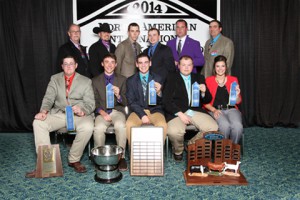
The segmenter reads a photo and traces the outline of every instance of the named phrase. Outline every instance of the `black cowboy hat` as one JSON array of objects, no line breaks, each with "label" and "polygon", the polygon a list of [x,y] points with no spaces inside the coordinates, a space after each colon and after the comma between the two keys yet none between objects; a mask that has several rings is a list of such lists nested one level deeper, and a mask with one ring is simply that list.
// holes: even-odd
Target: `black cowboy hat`
[{"label": "black cowboy hat", "polygon": [[93,30],[94,33],[97,34],[100,32],[107,32],[109,33],[113,32],[111,31],[108,23],[104,23],[99,27],[94,27]]}]

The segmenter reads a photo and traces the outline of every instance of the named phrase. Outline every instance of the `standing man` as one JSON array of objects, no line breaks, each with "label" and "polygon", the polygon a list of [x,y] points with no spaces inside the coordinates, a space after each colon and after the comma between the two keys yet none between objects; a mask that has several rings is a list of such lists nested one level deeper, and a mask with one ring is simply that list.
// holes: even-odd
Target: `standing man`
[{"label": "standing man", "polygon": [[142,52],[149,56],[151,60],[151,71],[159,75],[160,75],[164,82],[168,74],[176,71],[174,60],[171,49],[168,46],[164,45],[159,42],[160,36],[160,31],[156,28],[150,28],[148,32],[148,39],[150,43],[150,47],[146,49]]},{"label": "standing man", "polygon": [[116,68],[116,72],[128,78],[129,77],[133,75],[137,70],[136,65],[135,67],[135,62],[137,55],[139,55],[141,51],[141,47],[137,40],[139,36],[140,32],[139,25],[136,23],[130,23],[128,27],[128,38],[119,44],[116,49],[115,54],[117,58],[118,63],[118,67]]},{"label": "standing man", "polygon": [[[126,96],[126,77],[123,76],[114,72],[117,66],[117,60],[115,55],[110,53],[103,57],[102,65],[104,68],[104,73],[103,73],[92,79],[92,82],[95,96],[96,106],[96,115],[94,131],[93,137],[94,139],[94,146],[96,147],[105,145],[105,141],[106,137],[105,133],[107,128],[112,124],[114,125],[116,140],[118,146],[122,147],[124,151],[123,156],[119,163],[119,167],[120,171],[127,171],[127,164],[125,160],[125,152],[127,139],[126,138],[126,129],[125,124],[126,120],[125,115],[125,107],[127,103]],[[112,89],[114,94],[114,108],[107,108],[106,99],[106,87],[109,83],[113,85]]]},{"label": "standing man", "polygon": [[[166,113],[166,119],[168,123],[168,136],[171,142],[174,149],[174,157],[175,161],[181,161],[183,157],[185,128],[188,124],[192,124],[197,127],[200,131],[198,134],[208,131],[218,131],[218,126],[215,120],[203,109],[201,104],[205,104],[211,101],[212,97],[210,93],[205,84],[205,80],[203,75],[197,74],[192,73],[193,67],[193,59],[189,56],[182,56],[180,59],[178,64],[179,72],[169,75],[164,88],[163,103]],[[196,82],[201,85],[199,87],[200,93],[199,106],[192,106],[192,100],[193,96],[192,89],[192,85]]]},{"label": "standing man", "polygon": [[211,38],[206,42],[205,47],[204,55],[205,59],[205,63],[204,68],[203,68],[201,73],[206,77],[211,76],[213,71],[214,58],[219,55],[224,55],[227,59],[227,65],[228,73],[230,76],[234,57],[234,45],[231,39],[228,38],[222,35],[222,25],[220,21],[216,20],[212,20],[209,25],[209,31]]},{"label": "standing man", "polygon": [[115,45],[110,42],[110,35],[112,32],[110,29],[109,24],[105,23],[104,23],[99,27],[95,27],[93,30],[94,33],[98,35],[100,39],[98,41],[91,45],[89,49],[89,56],[90,60],[89,67],[91,71],[93,77],[100,75],[104,71],[102,67],[101,66],[102,60],[103,62],[103,57],[109,53],[115,53],[116,47]]},{"label": "standing man", "polygon": [[[71,106],[74,114],[74,121],[76,129],[76,135],[68,155],[68,165],[73,168],[77,173],[83,173],[87,171],[84,165],[80,163],[83,152],[93,132],[94,121],[93,112],[95,108],[95,102],[91,79],[74,72],[78,65],[74,57],[70,56],[66,56],[61,63],[63,70],[63,72],[53,75],[48,85],[41,107],[40,112],[36,114],[33,123],[33,128],[35,140],[36,152],[38,152],[38,145],[51,145],[49,133],[60,129],[66,127],[66,116],[65,109],[67,105]],[[35,177],[36,171],[26,173],[26,178],[31,178]]]},{"label": "standing man", "polygon": [[77,61],[78,62],[78,66],[76,71],[82,75],[83,75],[90,78],[91,76],[90,69],[89,71],[88,64],[88,57],[86,53],[86,49],[84,46],[80,45],[80,41],[81,31],[79,26],[75,24],[71,24],[69,27],[68,31],[69,41],[61,46],[58,51],[56,64],[57,68],[57,72],[55,73],[61,72],[61,61],[64,57],[68,55],[72,55]]},{"label": "standing man", "polygon": [[[128,103],[129,109],[131,113],[128,118],[126,123],[126,127],[127,137],[130,145],[131,127],[140,126],[143,124],[152,124],[158,127],[163,127],[164,139],[166,138],[167,126],[163,112],[162,105],[162,92],[161,90],[163,81],[161,77],[157,74],[153,72],[149,71],[151,63],[150,59],[147,54],[141,54],[137,56],[136,62],[136,66],[140,70],[132,76],[127,79],[127,86],[126,95]],[[148,84],[151,80],[155,80],[155,89],[157,96],[157,100],[156,105],[148,105]]]},{"label": "standing man", "polygon": [[177,37],[167,42],[167,46],[168,46],[172,49],[172,53],[175,61],[175,66],[178,67],[179,58],[182,56],[188,55],[188,56],[192,57],[194,64],[193,73],[199,72],[200,74],[201,69],[204,64],[204,59],[203,54],[201,50],[201,47],[200,42],[195,40],[191,38],[187,35],[188,27],[187,28],[188,25],[186,21],[182,19],[180,19],[176,21],[176,35]]}]

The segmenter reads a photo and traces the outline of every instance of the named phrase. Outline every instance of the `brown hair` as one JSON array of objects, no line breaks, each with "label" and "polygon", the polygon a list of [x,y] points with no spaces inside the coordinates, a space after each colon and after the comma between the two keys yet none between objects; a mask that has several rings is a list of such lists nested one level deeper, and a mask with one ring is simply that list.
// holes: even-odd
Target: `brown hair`
[{"label": "brown hair", "polygon": [[222,55],[218,55],[220,56],[215,57],[214,61],[212,74],[215,76],[216,74],[216,69],[215,71],[216,63],[219,62],[223,61],[225,64],[226,69],[225,74],[226,75],[228,75],[227,60],[228,59],[224,56]]}]

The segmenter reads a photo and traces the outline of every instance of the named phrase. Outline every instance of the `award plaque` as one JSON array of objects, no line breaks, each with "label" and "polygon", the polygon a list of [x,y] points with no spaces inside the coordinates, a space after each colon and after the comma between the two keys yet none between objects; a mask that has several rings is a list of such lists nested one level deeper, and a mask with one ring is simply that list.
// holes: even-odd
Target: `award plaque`
[{"label": "award plaque", "polygon": [[199,84],[196,82],[192,84],[192,98],[191,107],[199,107],[200,103],[200,95]]},{"label": "award plaque", "polygon": [[66,117],[66,127],[68,131],[73,131],[75,130],[74,115],[72,108],[69,104],[68,107],[67,105],[65,109]]},{"label": "award plaque", "polygon": [[59,146],[58,144],[54,145],[42,145],[38,146],[38,155],[36,171],[36,178],[52,177],[59,176],[63,176],[62,166],[60,153]]},{"label": "award plaque", "polygon": [[231,84],[229,97],[229,101],[228,105],[233,106],[236,104],[237,95],[236,92],[237,81],[236,83],[235,81]]},{"label": "award plaque", "polygon": [[110,109],[114,108],[114,97],[113,86],[110,82],[106,87],[106,108],[109,109]]},{"label": "award plaque", "polygon": [[149,91],[148,98],[148,104],[151,105],[156,105],[157,100],[156,96],[157,97],[156,91],[155,88],[155,81],[153,80],[151,80],[148,85],[149,85],[148,93]]}]

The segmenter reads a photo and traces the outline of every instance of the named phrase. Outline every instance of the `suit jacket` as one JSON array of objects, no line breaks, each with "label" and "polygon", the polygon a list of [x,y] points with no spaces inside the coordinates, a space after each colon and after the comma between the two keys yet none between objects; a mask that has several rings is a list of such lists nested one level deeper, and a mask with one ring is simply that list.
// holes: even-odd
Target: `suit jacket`
[{"label": "suit jacket", "polygon": [[[107,111],[106,100],[106,91],[105,78],[104,73],[102,73],[92,79],[92,83],[94,91],[95,98],[96,104],[96,109],[102,108],[105,112]],[[116,98],[115,96],[114,100],[114,109],[124,113],[125,115],[125,106],[127,105],[126,92],[126,77],[116,73],[114,73],[114,80],[113,85],[119,87],[120,91],[120,95],[123,101],[119,103]]]},{"label": "suit jacket", "polygon": [[104,72],[103,66],[101,64],[105,55],[106,55],[109,53],[115,53],[116,48],[115,45],[110,42],[110,51],[108,51],[106,47],[103,44],[101,39],[98,40],[98,41],[91,45],[91,46],[89,49],[89,57],[90,59],[89,66],[92,76],[93,77],[97,76]]},{"label": "suit jacket", "polygon": [[[209,89],[211,93],[212,97],[212,99],[209,104],[213,105],[216,95],[218,87],[218,84],[215,79],[215,76],[211,76],[207,78],[206,77],[206,82],[207,86]],[[226,81],[225,86],[229,94],[230,94],[230,92],[231,84],[235,81],[238,85],[239,83],[237,77],[231,76],[226,76],[227,78],[227,83]],[[236,109],[238,109],[237,105],[235,105]],[[238,104],[239,104],[242,102],[240,101]],[[241,96],[240,97],[242,100]]]},{"label": "suit jacket", "polygon": [[[126,83],[127,87],[126,94],[127,99],[130,112],[135,112],[141,119],[145,114],[144,109],[149,109],[151,113],[159,112],[163,114],[162,103],[162,98],[158,96],[157,97],[157,105],[148,105],[148,87],[147,89],[145,101],[144,100],[143,90],[142,85],[140,78],[139,71],[132,76],[128,78]],[[152,80],[161,84],[164,83],[162,79],[159,75],[152,72],[149,72],[148,83]]]},{"label": "suit jacket", "polygon": [[[166,120],[169,121],[176,117],[175,114],[180,111],[184,113],[185,112],[189,109],[192,110],[206,113],[206,111],[202,108],[202,104],[209,103],[211,101],[212,97],[210,93],[208,88],[206,88],[205,97],[203,98],[200,94],[200,103],[201,105],[198,107],[191,107],[189,103],[188,102],[188,95],[186,90],[185,83],[179,72],[177,72],[169,75],[164,88],[163,95],[163,104],[165,111]],[[191,76],[191,83],[192,85],[195,81],[199,84],[205,84],[205,80],[203,75],[192,73]]]},{"label": "suit jacket", "polygon": [[[167,75],[171,72],[175,72],[176,70],[174,60],[171,49],[167,46],[160,43],[158,43],[158,44],[153,55],[151,59],[151,63],[150,71],[154,72],[154,73],[158,74],[162,77],[163,81],[163,83],[166,79]],[[148,48],[144,50],[143,53],[148,54],[148,52],[149,48]]]},{"label": "suit jacket", "polygon": [[193,39],[188,36],[187,35],[183,48],[179,56],[177,52],[176,42],[177,38],[172,39],[167,42],[167,46],[168,46],[171,48],[173,56],[175,61],[179,62],[179,58],[184,55],[188,55],[188,56],[192,57],[194,66],[193,73],[197,72],[196,67],[202,67],[204,64],[204,59],[203,54],[201,50],[201,47],[200,42]]},{"label": "suit jacket", "polygon": [[80,50],[69,40],[69,41],[61,46],[58,51],[56,64],[57,68],[56,73],[58,73],[62,71],[61,63],[63,58],[68,55],[72,55],[77,60],[78,64],[76,71],[82,75],[83,75],[90,78],[91,76],[90,69],[89,71],[88,64],[88,57],[86,51],[86,47],[80,45],[81,49],[83,52],[85,56],[85,58],[82,58]]},{"label": "suit jacket", "polygon": [[[116,72],[128,78],[137,72],[137,68],[135,62],[135,53],[133,49],[131,40],[128,37],[127,39],[120,43],[117,47],[115,53],[117,60],[118,66],[117,64]],[[137,54],[140,54],[141,52],[141,47],[139,43],[136,43],[137,50]]]},{"label": "suit jacket", "polygon": [[221,55],[225,56],[227,59],[227,66],[229,74],[231,74],[231,68],[233,63],[234,55],[234,46],[232,40],[222,35],[220,35],[220,36],[215,44],[208,50],[209,49],[209,45],[211,41],[211,39],[208,40],[205,45],[204,58],[205,56],[205,64],[203,69],[202,70],[202,74],[206,77],[210,76],[212,75],[212,71],[214,67],[213,64],[214,64],[214,60],[216,56]]},{"label": "suit jacket", "polygon": [[[92,83],[90,79],[77,73],[76,73],[73,80],[68,96],[69,105],[73,106],[78,105],[86,115],[91,115],[95,108],[95,102],[93,90]],[[50,111],[52,114],[60,112],[65,112],[65,108],[68,104],[66,98],[66,87],[65,83],[64,72],[62,72],[52,76],[47,88],[45,95],[42,102],[41,109],[42,110]]]}]

